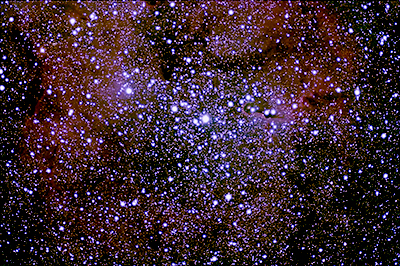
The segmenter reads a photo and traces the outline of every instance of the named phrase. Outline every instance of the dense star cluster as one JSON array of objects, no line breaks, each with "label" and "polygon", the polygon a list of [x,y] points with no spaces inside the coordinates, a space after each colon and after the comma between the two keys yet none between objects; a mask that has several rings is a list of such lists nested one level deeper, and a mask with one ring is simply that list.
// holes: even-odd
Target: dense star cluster
[{"label": "dense star cluster", "polygon": [[147,1],[143,2],[7,2],[0,3],[0,150],[1,162],[0,264],[7,265],[398,265],[400,259],[399,160],[399,60],[397,26],[400,6],[398,2],[361,3],[357,1],[329,2],[286,1],[172,2]]}]

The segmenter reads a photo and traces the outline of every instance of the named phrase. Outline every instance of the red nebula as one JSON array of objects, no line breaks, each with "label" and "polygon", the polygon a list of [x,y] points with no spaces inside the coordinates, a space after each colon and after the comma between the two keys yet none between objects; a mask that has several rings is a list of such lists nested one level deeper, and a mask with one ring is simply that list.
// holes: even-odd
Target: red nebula
[{"label": "red nebula", "polygon": [[[33,44],[36,59],[41,62],[41,84],[34,89],[42,91],[42,96],[34,107],[34,113],[26,119],[20,157],[24,167],[20,182],[33,185],[46,204],[46,212],[42,216],[50,225],[43,234],[54,241],[63,255],[76,254],[78,262],[87,259],[85,252],[79,249],[80,238],[85,239],[85,248],[100,258],[109,254],[127,254],[138,262],[158,258],[160,263],[176,259],[193,261],[207,250],[223,245],[224,254],[231,254],[236,247],[225,245],[238,235],[246,235],[251,245],[270,243],[275,239],[284,246],[285,239],[279,233],[290,231],[289,224],[295,218],[282,207],[290,186],[284,176],[276,177],[274,184],[268,183],[267,172],[258,174],[267,180],[263,183],[249,187],[254,196],[248,206],[262,206],[243,217],[232,207],[223,207],[223,196],[230,186],[245,188],[239,181],[210,183],[203,183],[196,179],[187,180],[193,165],[189,165],[194,148],[183,145],[185,136],[195,135],[199,141],[206,135],[190,129],[173,145],[167,145],[176,120],[155,101],[159,94],[178,95],[177,103],[185,101],[208,110],[215,110],[198,98],[192,99],[190,95],[208,89],[217,93],[230,89],[227,95],[237,100],[234,107],[243,109],[239,112],[229,111],[234,121],[248,117],[261,119],[269,130],[271,122],[301,127],[305,119],[327,121],[332,114],[337,119],[345,114],[351,99],[349,92],[356,73],[356,54],[352,37],[343,31],[335,14],[331,14],[323,3],[274,1],[249,3],[236,1],[223,3],[211,1],[207,3],[181,2],[175,10],[165,4],[129,3],[54,3],[55,9],[40,3],[13,3],[22,10],[18,15],[19,31],[27,35]],[[241,74],[248,84],[257,84],[261,95],[253,101],[262,110],[250,114],[243,111],[246,104],[243,85],[238,85],[234,94],[230,73],[234,71]],[[266,228],[256,241],[250,227],[257,222]],[[177,185],[163,194],[158,188],[168,185],[167,176],[175,178]],[[222,203],[215,207],[199,196],[204,194],[204,198],[215,196]],[[163,132],[158,125],[158,117],[161,122],[170,121],[171,126]],[[215,80],[199,75],[208,69],[215,72]],[[262,112],[267,109],[276,110],[276,115],[267,116]],[[181,188],[182,197],[167,197]],[[124,83],[132,87],[129,95],[124,94]],[[192,90],[188,84],[193,81],[201,88]],[[272,165],[268,173],[279,173]],[[182,195],[192,189],[198,194]],[[65,228],[65,232],[57,232],[60,224]],[[236,234],[236,224],[244,230]],[[153,149],[153,142],[160,146],[159,150]],[[221,143],[217,149],[230,148]],[[161,10],[159,17],[154,15],[155,10]],[[127,202],[130,207],[122,206],[119,202]],[[169,249],[177,250],[173,255],[169,254]],[[336,221],[334,215],[325,218]],[[184,114],[180,119],[190,121]],[[139,206],[131,206],[136,199]],[[238,255],[242,263],[246,258]],[[171,38],[171,48],[166,46]],[[176,158],[180,151],[183,158]],[[170,23],[174,30],[168,31]],[[160,114],[169,114],[167,119]],[[266,158],[255,158],[262,162]]]}]

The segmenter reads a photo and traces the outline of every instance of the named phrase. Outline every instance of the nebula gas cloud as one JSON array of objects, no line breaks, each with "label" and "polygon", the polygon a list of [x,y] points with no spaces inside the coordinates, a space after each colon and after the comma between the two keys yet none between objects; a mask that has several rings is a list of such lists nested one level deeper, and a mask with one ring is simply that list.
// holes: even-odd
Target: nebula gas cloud
[{"label": "nebula gas cloud", "polygon": [[354,1],[335,2],[293,1],[234,1],[50,2],[2,2],[2,16],[0,73],[2,202],[1,235],[2,262],[6,265],[294,265],[326,264],[333,265],[397,265],[399,258],[398,155],[399,125],[398,120],[398,38],[395,34],[399,6],[396,2],[360,4]]}]

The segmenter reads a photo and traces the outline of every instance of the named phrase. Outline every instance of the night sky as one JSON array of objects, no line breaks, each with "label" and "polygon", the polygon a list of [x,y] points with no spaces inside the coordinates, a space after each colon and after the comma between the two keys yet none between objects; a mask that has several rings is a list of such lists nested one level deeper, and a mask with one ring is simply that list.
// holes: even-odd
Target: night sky
[{"label": "night sky", "polygon": [[205,2],[185,1],[101,2],[0,2],[0,9],[0,265],[396,265],[400,264],[399,143],[400,130],[399,37],[396,31],[400,5],[398,1],[323,1]]}]

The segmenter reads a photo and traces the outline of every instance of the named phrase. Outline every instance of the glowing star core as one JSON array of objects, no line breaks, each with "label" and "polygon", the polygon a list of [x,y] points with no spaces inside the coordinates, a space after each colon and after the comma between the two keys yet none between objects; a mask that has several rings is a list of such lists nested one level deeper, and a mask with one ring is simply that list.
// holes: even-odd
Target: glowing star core
[{"label": "glowing star core", "polygon": [[211,120],[210,119],[209,115],[205,114],[207,115],[203,115],[201,118],[201,119],[203,123],[207,123]]}]

